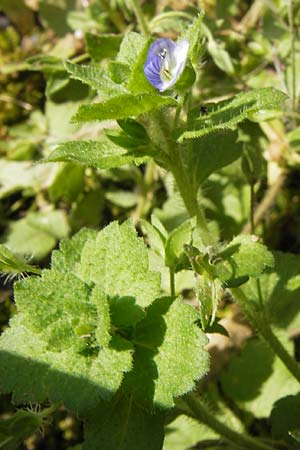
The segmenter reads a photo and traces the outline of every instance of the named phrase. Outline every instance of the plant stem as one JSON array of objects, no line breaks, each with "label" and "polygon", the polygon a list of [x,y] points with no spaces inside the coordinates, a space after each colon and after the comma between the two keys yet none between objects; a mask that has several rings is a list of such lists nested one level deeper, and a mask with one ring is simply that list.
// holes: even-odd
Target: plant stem
[{"label": "plant stem", "polygon": [[139,220],[139,219],[145,215],[151,207],[151,203],[153,196],[152,186],[155,166],[154,160],[152,159],[147,163],[144,176],[144,184],[141,190],[139,201],[133,215],[132,219],[135,225]]},{"label": "plant stem", "polygon": [[254,213],[255,194],[254,191],[254,184],[252,181],[250,184],[250,226],[251,234],[254,234],[255,232]]},{"label": "plant stem", "polygon": [[145,18],[139,3],[139,0],[132,0],[132,5],[134,12],[135,15],[141,31],[145,34],[150,34],[147,22]]},{"label": "plant stem", "polygon": [[[259,279],[258,282],[259,309],[255,315],[249,311],[249,305],[251,305],[251,301],[244,293],[241,288],[230,288],[232,294],[245,312],[248,318],[252,324],[257,330],[260,335],[265,341],[299,383],[300,383],[300,366],[297,362],[286,350],[275,334],[273,332],[266,314],[261,293]],[[261,313],[261,317],[259,317],[259,313]]]},{"label": "plant stem", "polygon": [[169,269],[170,279],[170,289],[171,297],[175,297],[175,276],[174,269],[170,267]]},{"label": "plant stem", "polygon": [[190,394],[185,397],[185,401],[195,418],[202,422],[208,426],[215,431],[227,441],[231,444],[240,449],[255,450],[273,450],[273,448],[268,445],[263,443],[258,440],[247,435],[241,434],[233,430],[223,423],[218,420],[209,410],[205,404],[198,398],[197,398],[192,394]]},{"label": "plant stem", "polygon": [[109,1],[107,0],[99,0],[99,3],[102,8],[106,11],[112,23],[115,25],[119,32],[124,32],[126,28],[126,25],[121,14],[119,14],[119,12],[114,10],[111,6]]},{"label": "plant stem", "polygon": [[274,333],[273,332],[269,324],[265,323],[263,327],[259,330],[262,336],[275,353],[280,359],[294,377],[300,384],[300,366],[296,360],[290,355]]},{"label": "plant stem", "polygon": [[[257,226],[262,219],[273,204],[279,192],[283,185],[286,178],[286,173],[283,171],[278,178],[274,184],[269,188],[261,202],[256,209],[254,213],[253,220],[254,227]],[[251,223],[249,221],[245,226],[242,233],[247,233],[251,232]]]}]

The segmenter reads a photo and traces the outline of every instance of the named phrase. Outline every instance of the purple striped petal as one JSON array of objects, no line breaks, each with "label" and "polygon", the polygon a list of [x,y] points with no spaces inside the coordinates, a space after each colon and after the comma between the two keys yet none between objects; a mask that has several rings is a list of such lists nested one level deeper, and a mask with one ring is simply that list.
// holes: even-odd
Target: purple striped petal
[{"label": "purple striped petal", "polygon": [[174,85],[183,71],[186,62],[189,45],[188,41],[183,40],[176,43],[169,39],[161,38],[154,42],[150,47],[148,52],[147,59],[144,65],[144,73],[150,83],[161,92],[165,91]]}]

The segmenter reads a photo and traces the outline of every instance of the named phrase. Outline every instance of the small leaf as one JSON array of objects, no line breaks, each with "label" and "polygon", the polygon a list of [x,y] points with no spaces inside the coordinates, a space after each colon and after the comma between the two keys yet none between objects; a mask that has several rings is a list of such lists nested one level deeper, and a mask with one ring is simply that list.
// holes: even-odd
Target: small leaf
[{"label": "small leaf", "polygon": [[220,280],[216,279],[210,279],[207,275],[203,275],[198,278],[195,289],[197,298],[199,302],[199,313],[203,330],[206,330],[209,325],[212,326],[214,322],[217,309],[220,300],[222,296],[223,291]]},{"label": "small leaf", "polygon": [[274,259],[272,254],[264,245],[260,243],[252,236],[245,236],[241,235],[233,239],[225,248],[219,256],[222,258],[222,262],[216,264],[216,272],[223,281],[227,282],[247,276],[248,277],[258,277],[267,268],[274,266]]},{"label": "small leaf", "polygon": [[180,257],[184,252],[184,245],[190,243],[192,236],[192,226],[190,220],[186,221],[170,233],[165,245],[166,263],[167,267],[174,267],[178,261]]},{"label": "small leaf", "polygon": [[208,113],[195,119],[192,124],[192,129],[184,132],[177,141],[181,142],[186,139],[193,139],[201,137],[207,134],[226,129],[231,129],[235,128],[237,124],[247,119],[251,119],[252,114],[262,111],[282,111],[284,101],[288,98],[284,93],[273,88],[262,88],[244,93],[240,93],[228,100],[214,104],[208,105]]},{"label": "small leaf", "polygon": [[168,106],[176,106],[177,104],[176,100],[171,97],[166,97],[158,95],[148,94],[135,95],[129,94],[123,94],[101,103],[96,103],[89,105],[81,105],[77,113],[73,116],[72,121],[77,122],[98,121],[124,119],[128,117],[135,117],[148,112],[161,109]]}]

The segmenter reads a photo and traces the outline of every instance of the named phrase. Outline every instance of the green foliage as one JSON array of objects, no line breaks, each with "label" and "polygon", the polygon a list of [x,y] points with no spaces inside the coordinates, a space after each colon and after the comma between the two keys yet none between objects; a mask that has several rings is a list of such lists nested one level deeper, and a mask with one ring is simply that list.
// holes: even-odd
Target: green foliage
[{"label": "green foliage", "polygon": [[[266,344],[256,339],[251,339],[246,344],[239,353],[232,358],[227,368],[222,371],[220,379],[225,393],[244,408],[253,414],[257,417],[268,417],[273,407],[279,399],[289,394],[297,394],[300,385],[293,378],[281,361],[276,357]],[[285,344],[290,351],[290,344]]]},{"label": "green foliage", "polygon": [[16,449],[19,444],[21,444],[24,439],[32,435],[32,433],[42,426],[43,422],[42,415],[29,411],[19,410],[11,417],[6,419],[2,419],[0,423],[0,448],[4,450],[12,450]]},{"label": "green foliage", "polygon": [[176,102],[173,98],[150,94],[133,95],[131,94],[122,94],[107,100],[101,103],[97,103],[90,105],[82,105],[72,119],[75,122],[100,121],[115,119],[124,119],[130,117],[136,117],[143,114],[169,106],[176,106]]},{"label": "green foliage", "polygon": [[85,40],[88,52],[92,59],[96,62],[100,61],[105,58],[111,57],[115,57],[117,55],[122,39],[122,35],[107,34],[101,35],[97,35],[90,33],[85,33]]},{"label": "green foliage", "polygon": [[300,398],[299,394],[292,396],[292,395],[282,398],[276,402],[272,411],[271,416],[272,433],[274,437],[278,439],[282,439],[288,443],[292,448],[299,449],[299,443],[297,444],[299,432],[297,433],[300,427],[299,411],[300,405]]},{"label": "green foliage", "polygon": [[[0,386],[1,392],[13,392],[14,402],[42,401],[47,398],[56,403],[61,403],[85,416],[89,410],[96,408],[98,413],[88,414],[86,446],[103,444],[104,448],[112,448],[118,443],[123,448],[141,448],[142,435],[148,448],[161,448],[162,442],[163,413],[152,409],[174,407],[174,398],[192,389],[196,381],[208,371],[208,355],[205,349],[206,339],[195,323],[198,316],[193,308],[183,303],[182,299],[160,298],[160,275],[149,270],[147,249],[128,220],[121,226],[114,222],[101,231],[83,230],[71,239],[62,242],[59,250],[52,252],[52,270],[42,270],[42,277],[32,277],[17,283],[15,287],[15,299],[19,312],[11,321],[10,326],[1,337],[1,351]],[[132,441],[140,422],[144,424],[135,445]],[[119,433],[107,433],[107,426],[124,430]],[[154,426],[156,438],[150,443]],[[39,383],[34,382],[38,376]]]},{"label": "green foliage", "polygon": [[299,268],[300,261],[299,256],[286,253],[274,252],[274,267],[267,270],[260,278],[260,293],[254,281],[250,281],[243,286],[243,290],[250,300],[258,303],[261,296],[268,314],[268,318],[278,327],[285,329],[288,325],[291,329],[299,323],[299,301],[298,303],[300,283]]},{"label": "green foliage", "polygon": [[222,262],[216,264],[216,274],[228,285],[239,281],[247,281],[248,277],[258,277],[267,268],[273,267],[274,263],[274,259],[272,255],[263,244],[259,242],[255,236],[238,236],[231,241],[219,255],[222,259]]},{"label": "green foliage", "polygon": [[14,253],[29,258],[33,261],[41,260],[54,248],[58,240],[68,237],[69,231],[69,226],[66,219],[66,215],[62,211],[56,210],[48,213],[29,213],[25,218],[10,223],[3,243]]},{"label": "green foliage", "polygon": [[66,70],[71,74],[72,78],[79,80],[87,84],[97,91],[103,95],[108,96],[115,96],[124,94],[127,91],[120,84],[115,83],[111,80],[107,71],[96,66],[89,65],[89,66],[74,64],[66,60],[65,65]]},{"label": "green foliage", "polygon": [[148,158],[140,157],[140,158],[130,154],[124,149],[108,141],[101,141],[103,142],[91,141],[72,141],[59,145],[43,162],[51,162],[58,161],[71,162],[101,169],[108,169],[127,164],[131,162],[138,164],[142,163]]},{"label": "green foliage", "polygon": [[263,89],[250,91],[245,93],[241,93],[230,99],[216,104],[211,104],[207,105],[208,113],[199,117],[199,111],[195,110],[191,116],[191,129],[184,132],[179,138],[180,143],[186,139],[193,139],[222,130],[231,129],[235,128],[237,124],[247,119],[253,119],[257,113],[263,112],[265,114],[280,111],[287,98],[285,94],[272,88],[265,88]]}]

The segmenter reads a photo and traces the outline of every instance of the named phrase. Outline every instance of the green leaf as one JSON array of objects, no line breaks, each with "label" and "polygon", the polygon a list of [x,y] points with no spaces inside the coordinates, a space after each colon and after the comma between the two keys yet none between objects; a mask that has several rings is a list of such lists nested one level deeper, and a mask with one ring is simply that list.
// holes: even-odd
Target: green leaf
[{"label": "green leaf", "polygon": [[149,38],[147,36],[134,32],[129,32],[125,34],[125,35],[122,41],[119,52],[116,59],[119,62],[127,64],[132,67],[136,64],[137,58],[138,56],[149,42]]},{"label": "green leaf", "polygon": [[0,198],[3,198],[17,191],[26,190],[32,192],[39,190],[46,186],[48,181],[56,172],[57,168],[50,166],[49,167],[38,165],[31,161],[7,161],[3,158],[0,162]]},{"label": "green leaf", "polygon": [[300,426],[300,417],[299,413],[300,409],[300,394],[296,395],[290,395],[278,400],[273,407],[270,419],[271,420],[272,434],[275,439],[281,439],[285,441],[292,446],[292,448],[298,449],[299,445],[296,440],[293,436],[295,430],[299,430]]},{"label": "green leaf", "polygon": [[67,71],[71,74],[72,78],[79,80],[87,84],[99,92],[107,97],[120,95],[126,93],[126,89],[120,85],[113,82],[109,76],[107,71],[100,67],[89,65],[90,66],[75,64],[65,60],[65,67]]},{"label": "green leaf", "polygon": [[59,251],[55,250],[52,252],[51,267],[55,270],[59,272],[71,272],[76,273],[75,267],[80,261],[82,250],[84,246],[88,240],[95,240],[97,235],[96,231],[91,229],[83,228],[70,239],[66,239],[61,241],[59,247]]},{"label": "green leaf", "polygon": [[[299,313],[300,307],[299,303],[300,285],[300,259],[299,255],[279,252],[274,252],[274,258],[275,262],[273,268],[269,268],[266,272],[260,276],[261,296],[267,310],[269,319],[277,326],[280,327],[293,329],[293,323],[295,320],[295,328],[299,322]],[[246,284],[242,288],[249,300],[259,302],[259,295],[255,280],[251,280]]]},{"label": "green leaf", "polygon": [[68,236],[69,232],[69,226],[67,222],[65,212],[58,210],[47,213],[30,213],[24,218],[10,223],[3,243],[14,253],[25,256],[30,257],[32,261],[42,260],[55,246],[58,240],[62,239]]},{"label": "green leaf", "polygon": [[107,450],[117,449],[122,450],[159,450],[162,448],[164,435],[163,430],[163,414],[159,412],[147,412],[130,397],[120,396],[114,399],[110,404],[102,404],[97,410],[92,412],[88,418],[85,429],[85,434],[86,440],[83,447],[84,450],[96,449]]},{"label": "green leaf", "polygon": [[206,330],[209,325],[212,326],[214,322],[217,309],[220,300],[222,296],[223,291],[220,280],[216,279],[210,279],[208,276],[202,275],[197,280],[195,289],[197,298],[199,302],[199,313],[203,330]]},{"label": "green leaf", "polygon": [[238,136],[237,132],[228,132],[228,131],[221,134],[212,134],[204,136],[200,139],[196,139],[191,142],[188,147],[183,149],[182,154],[182,158],[186,162],[191,180],[196,191],[207,177],[214,172],[230,164],[241,156],[243,147],[241,142],[238,142]]},{"label": "green leaf", "polygon": [[196,69],[204,50],[204,45],[203,38],[204,36],[203,32],[202,25],[204,14],[203,12],[200,12],[189,27],[183,37],[189,41],[189,48],[188,55],[190,60]]},{"label": "green leaf", "polygon": [[147,241],[149,244],[151,248],[156,254],[161,256],[164,260],[165,256],[165,248],[164,246],[165,242],[165,238],[156,227],[145,220],[140,220],[143,232],[147,235]]},{"label": "green leaf", "polygon": [[186,131],[179,137],[178,141],[181,142],[186,139],[195,139],[214,132],[227,129],[234,129],[238,124],[246,119],[250,119],[255,113],[264,112],[277,112],[282,110],[285,101],[287,97],[284,93],[273,88],[263,88],[244,93],[240,93],[228,100],[214,104],[208,105],[208,113],[197,118],[193,121],[191,130]]},{"label": "green leaf", "polygon": [[63,199],[71,202],[76,200],[79,194],[83,191],[84,187],[84,167],[77,165],[68,163],[70,164],[64,164],[57,173],[52,183],[48,190],[50,199],[53,202]]},{"label": "green leaf", "polygon": [[100,169],[108,169],[131,163],[140,164],[144,162],[149,158],[145,157],[137,157],[128,153],[125,149],[115,145],[109,141],[103,141],[102,142],[92,141],[71,141],[60,145],[42,162],[53,162],[57,161],[72,162],[83,165]]},{"label": "green leaf", "polygon": [[196,310],[186,304],[179,298],[174,301],[169,298],[162,298],[157,300],[147,310],[147,317],[138,324],[135,339],[137,347],[134,360],[134,368],[125,378],[123,388],[132,393],[140,404],[151,405],[152,401],[156,405],[163,408],[169,408],[174,406],[174,398],[192,390],[195,381],[199,379],[208,371],[209,359],[207,351],[205,350],[206,338],[195,323],[197,316]]},{"label": "green leaf", "polygon": [[[115,298],[115,303],[122,302],[122,296],[131,299],[132,308],[136,309],[136,306],[142,308],[150,305],[159,294],[160,290],[160,279],[158,273],[148,272],[148,260],[147,251],[142,239],[138,238],[135,230],[130,222],[126,222],[120,226],[114,221],[100,233],[95,241],[88,241],[82,251],[79,275],[85,282],[101,285],[104,290],[111,298]],[[123,272],[124,276],[120,276]]]},{"label": "green leaf", "polygon": [[197,443],[209,439],[219,438],[217,434],[202,423],[199,422],[195,419],[182,415],[181,415],[178,417],[166,427],[166,434],[164,442],[163,450],[188,450],[196,446]]},{"label": "green leaf", "polygon": [[87,51],[91,57],[94,61],[98,62],[105,58],[113,58],[117,55],[122,39],[122,35],[107,34],[97,35],[90,33],[85,33],[85,39]]},{"label": "green leaf", "polygon": [[135,95],[129,94],[124,94],[113,98],[111,98],[101,103],[96,103],[89,105],[81,105],[77,113],[73,116],[72,120],[75,122],[98,121],[124,119],[128,117],[135,117],[149,112],[154,110],[158,110],[168,106],[176,106],[177,104],[176,100],[170,97],[165,97],[160,95],[148,94]]},{"label": "green leaf", "polygon": [[233,239],[219,255],[222,259],[222,262],[216,264],[216,272],[220,279],[227,283],[229,283],[237,279],[245,277],[258,277],[267,268],[274,266],[274,259],[272,253],[262,244],[258,241],[257,237],[253,236],[240,235]]},{"label": "green leaf", "polygon": [[[273,356],[274,354],[265,343],[256,339],[251,339],[246,344],[239,354],[232,358],[229,364],[221,375],[222,388],[227,396],[238,402],[238,404],[248,411],[252,413],[257,417],[268,417],[272,409],[274,403],[282,397],[291,394],[295,394],[299,392],[299,385],[279,358]],[[292,349],[289,342],[288,347],[289,353]],[[252,368],[255,367],[255,372]]]},{"label": "green leaf", "polygon": [[183,248],[185,244],[190,244],[192,237],[192,225],[189,219],[182,224],[170,233],[165,245],[166,265],[169,267],[173,267],[177,264],[180,257],[184,252]]}]

